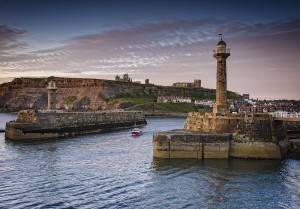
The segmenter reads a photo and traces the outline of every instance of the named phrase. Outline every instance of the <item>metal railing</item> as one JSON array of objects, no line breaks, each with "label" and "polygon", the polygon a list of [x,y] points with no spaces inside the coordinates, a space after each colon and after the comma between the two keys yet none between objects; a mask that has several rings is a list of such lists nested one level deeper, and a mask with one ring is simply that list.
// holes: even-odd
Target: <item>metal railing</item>
[{"label": "metal railing", "polygon": [[38,110],[39,113],[62,113],[66,111],[60,110]]},{"label": "metal railing", "polygon": [[300,113],[296,113],[282,112],[275,112],[273,113],[269,113],[273,116],[271,117],[278,118],[300,118]]},{"label": "metal railing", "polygon": [[220,53],[230,53],[230,48],[226,48],[226,52],[225,52],[221,49],[219,49],[213,50],[214,55],[215,54]]}]

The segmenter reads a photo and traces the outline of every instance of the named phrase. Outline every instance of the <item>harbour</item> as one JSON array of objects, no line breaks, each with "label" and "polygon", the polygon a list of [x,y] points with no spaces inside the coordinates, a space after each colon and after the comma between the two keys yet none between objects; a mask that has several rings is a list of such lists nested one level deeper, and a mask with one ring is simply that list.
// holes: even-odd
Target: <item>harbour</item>
[{"label": "harbour", "polygon": [[208,2],[191,0],[183,1],[71,1],[12,1],[1,1],[0,48],[0,209],[95,209],[125,208],[218,209],[251,209],[255,208],[272,209],[300,209],[300,126],[299,61],[300,13],[297,1],[276,1],[272,2],[250,1],[243,4],[227,1]]},{"label": "harbour", "polygon": [[[152,158],[152,135],[156,132],[182,128],[185,122],[185,118],[147,118],[147,125],[142,128],[144,134],[137,137],[132,137],[129,129],[121,130],[111,133],[83,135],[56,140],[21,142],[8,141],[4,139],[4,133],[0,133],[0,157],[1,161],[0,174],[0,208],[6,208],[242,208],[297,208],[300,204],[299,190],[300,186],[299,175],[300,161],[292,159],[278,160],[258,160],[220,159],[168,159]],[[4,127],[4,121],[11,120],[17,115],[0,113],[1,127]]]}]

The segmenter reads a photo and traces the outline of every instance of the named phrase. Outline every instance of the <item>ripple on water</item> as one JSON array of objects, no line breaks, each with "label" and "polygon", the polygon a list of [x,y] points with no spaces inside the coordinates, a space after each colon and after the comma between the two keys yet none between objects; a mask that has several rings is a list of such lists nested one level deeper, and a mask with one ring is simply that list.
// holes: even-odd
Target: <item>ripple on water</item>
[{"label": "ripple on water", "polygon": [[42,142],[20,143],[6,142],[0,133],[0,208],[296,208],[300,205],[299,190],[299,184],[300,162],[295,160],[275,161],[236,160],[191,160],[185,159],[179,160],[157,159],[152,157],[152,134],[159,130],[164,130],[182,128],[185,119],[148,119],[148,125],[144,128],[145,134],[140,137],[131,138],[129,129],[112,133],[81,136],[65,139]]}]

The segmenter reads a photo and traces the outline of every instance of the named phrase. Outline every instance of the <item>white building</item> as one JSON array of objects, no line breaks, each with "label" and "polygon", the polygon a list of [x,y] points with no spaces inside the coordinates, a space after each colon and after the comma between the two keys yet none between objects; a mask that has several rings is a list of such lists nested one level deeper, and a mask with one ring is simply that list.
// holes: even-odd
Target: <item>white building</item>
[{"label": "white building", "polygon": [[158,96],[157,101],[158,102],[165,103],[169,102],[174,103],[191,103],[192,101],[191,102],[191,97],[177,96]]},{"label": "white building", "polygon": [[205,106],[214,107],[212,106],[216,103],[215,102],[214,100],[195,100],[194,104],[197,105],[201,105]]}]

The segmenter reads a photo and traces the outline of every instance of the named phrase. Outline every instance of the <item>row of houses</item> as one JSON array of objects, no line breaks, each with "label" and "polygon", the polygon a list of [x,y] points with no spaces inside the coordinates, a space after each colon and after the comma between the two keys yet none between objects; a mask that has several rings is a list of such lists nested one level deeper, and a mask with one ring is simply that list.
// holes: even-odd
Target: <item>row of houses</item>
[{"label": "row of houses", "polygon": [[[233,112],[246,113],[266,113],[278,111],[294,112],[298,112],[300,108],[297,108],[291,105],[292,106],[288,106],[268,105],[248,105],[244,105],[236,101],[230,101],[229,103],[229,107]],[[157,102],[159,103],[194,103],[196,105],[206,106],[213,107],[215,103],[215,100],[196,100],[193,102],[192,101],[191,97],[177,96],[160,96],[157,98]]]},{"label": "row of houses", "polygon": [[276,112],[280,111],[289,112],[299,112],[299,108],[293,107],[281,107],[270,105],[259,105],[255,106],[241,106],[238,108],[238,112],[243,113],[263,113]]},{"label": "row of houses", "polygon": [[268,107],[270,106],[240,106],[238,110],[238,112],[243,113],[263,113],[274,112],[277,111],[273,108]]},{"label": "row of houses", "polygon": [[162,103],[169,103],[167,102],[176,103],[192,103],[191,97],[177,96],[158,96],[157,101],[157,102]]},{"label": "row of houses", "polygon": [[[158,96],[157,101],[159,103],[192,103],[192,101],[191,97],[177,96]],[[194,103],[196,105],[200,105],[213,107],[213,106],[215,102],[214,100],[195,100]]]},{"label": "row of houses", "polygon": [[213,107],[213,106],[215,103],[215,101],[213,100],[195,100],[194,103],[195,105],[199,105]]}]

